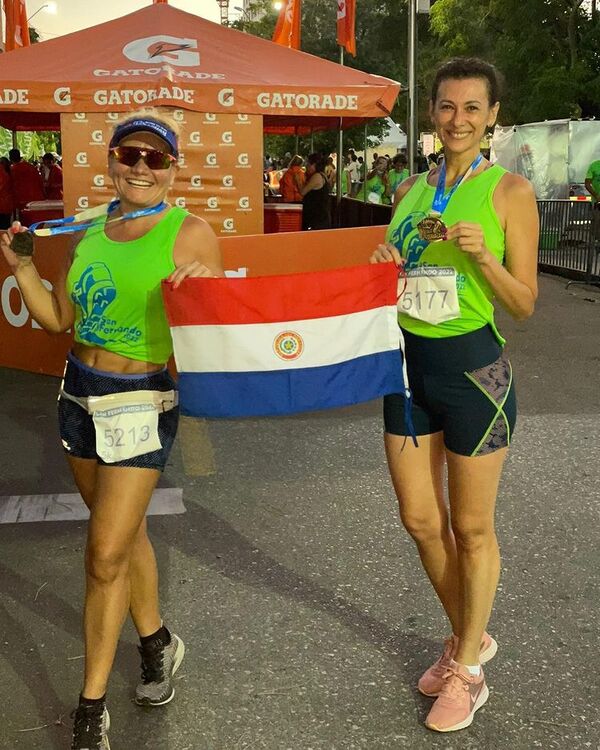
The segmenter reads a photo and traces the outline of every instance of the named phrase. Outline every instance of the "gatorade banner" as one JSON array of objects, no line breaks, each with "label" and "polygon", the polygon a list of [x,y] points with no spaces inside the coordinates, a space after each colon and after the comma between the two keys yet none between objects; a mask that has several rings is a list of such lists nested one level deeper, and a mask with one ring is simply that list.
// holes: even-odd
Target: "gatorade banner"
[{"label": "gatorade banner", "polygon": [[[206,220],[219,236],[263,234],[262,143],[262,117],[249,115],[198,113],[175,109],[171,112],[181,126],[179,169],[176,180],[168,199],[175,204]],[[108,146],[114,124],[124,115],[115,113],[63,113],[61,117],[65,216],[111,201],[115,196],[107,168]]]}]

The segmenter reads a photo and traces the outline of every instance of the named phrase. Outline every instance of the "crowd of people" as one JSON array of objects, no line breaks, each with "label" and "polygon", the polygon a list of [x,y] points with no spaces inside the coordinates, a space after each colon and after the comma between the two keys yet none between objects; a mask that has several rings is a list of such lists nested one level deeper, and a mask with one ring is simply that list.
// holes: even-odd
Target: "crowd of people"
[{"label": "crowd of people", "polygon": [[[363,156],[351,149],[344,155],[341,179],[341,195],[377,204],[391,205],[395,191],[402,181],[409,177],[407,150],[401,147],[394,156],[373,154],[371,163],[367,165]],[[335,194],[337,190],[337,173],[336,156],[329,154],[311,154],[306,159],[298,154],[293,156],[288,152],[280,159],[272,159],[269,155],[265,155],[264,170],[265,196],[280,196],[284,203],[298,203],[303,202],[302,188],[308,177],[308,165],[310,160],[319,167],[318,171],[322,172],[327,184],[329,194]],[[416,173],[426,172],[438,165],[438,155],[433,153],[425,157],[419,149],[415,162]]]},{"label": "crowd of people", "polygon": [[19,149],[14,148],[9,151],[8,156],[0,157],[0,229],[8,229],[13,219],[18,217],[28,203],[35,201],[52,200],[63,200],[63,177],[59,159],[55,154],[49,152],[44,154],[39,163],[34,163],[24,160]]}]

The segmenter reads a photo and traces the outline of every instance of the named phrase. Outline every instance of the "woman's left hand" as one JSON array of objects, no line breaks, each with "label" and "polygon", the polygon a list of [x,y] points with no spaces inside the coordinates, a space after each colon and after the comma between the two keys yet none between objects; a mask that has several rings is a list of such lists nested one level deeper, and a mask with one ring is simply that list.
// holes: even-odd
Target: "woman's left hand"
[{"label": "woman's left hand", "polygon": [[470,256],[476,262],[480,264],[485,262],[489,258],[490,254],[485,244],[484,234],[481,225],[467,222],[458,222],[448,228],[444,239],[450,241],[454,241],[459,249]]},{"label": "woman's left hand", "polygon": [[218,277],[215,273],[205,265],[198,261],[194,261],[189,263],[178,266],[175,270],[167,279],[172,284],[174,289],[178,288],[178,287],[185,278],[197,278],[202,277],[209,278]]}]

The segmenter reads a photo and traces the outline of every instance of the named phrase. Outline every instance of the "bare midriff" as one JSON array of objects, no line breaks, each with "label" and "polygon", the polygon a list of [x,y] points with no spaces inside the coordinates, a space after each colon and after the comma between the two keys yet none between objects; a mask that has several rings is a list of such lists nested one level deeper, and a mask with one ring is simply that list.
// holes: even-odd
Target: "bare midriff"
[{"label": "bare midriff", "polygon": [[75,341],[73,348],[73,353],[83,364],[96,369],[119,374],[135,374],[150,373],[162,370],[165,365],[162,363],[156,363],[134,360],[99,347],[91,347]]}]

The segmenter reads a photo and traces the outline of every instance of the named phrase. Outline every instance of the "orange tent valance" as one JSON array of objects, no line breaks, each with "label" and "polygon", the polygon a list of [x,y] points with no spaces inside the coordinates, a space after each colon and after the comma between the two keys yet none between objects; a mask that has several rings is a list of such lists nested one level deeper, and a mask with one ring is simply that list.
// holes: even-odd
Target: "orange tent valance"
[{"label": "orange tent valance", "polygon": [[144,105],[164,105],[202,112],[224,112],[263,115],[266,132],[298,132],[337,127],[342,117],[344,127],[390,114],[400,89],[397,82],[336,64],[209,21],[160,2],[118,19],[0,56],[0,125],[40,129],[58,126],[60,112],[128,111]]}]

